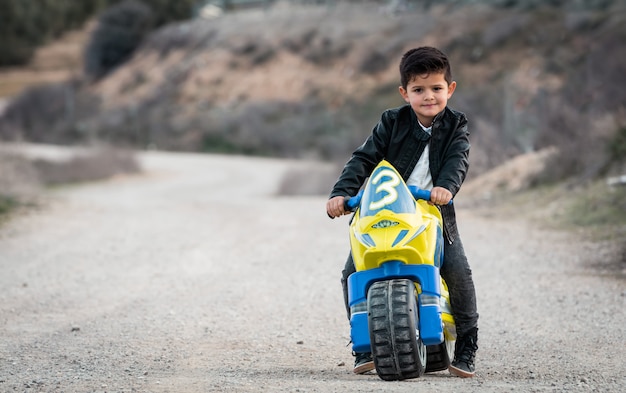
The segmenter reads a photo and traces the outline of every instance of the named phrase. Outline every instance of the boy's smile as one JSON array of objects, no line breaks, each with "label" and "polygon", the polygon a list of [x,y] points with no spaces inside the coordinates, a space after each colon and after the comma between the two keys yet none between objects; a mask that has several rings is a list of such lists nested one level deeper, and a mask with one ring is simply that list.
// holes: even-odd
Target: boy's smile
[{"label": "boy's smile", "polygon": [[448,100],[452,95],[456,87],[456,82],[452,81],[450,84],[446,81],[443,72],[414,76],[407,85],[406,89],[400,85],[399,89],[400,93],[407,103],[409,103],[416,114],[421,124],[427,127],[431,126],[434,117],[446,107]]}]

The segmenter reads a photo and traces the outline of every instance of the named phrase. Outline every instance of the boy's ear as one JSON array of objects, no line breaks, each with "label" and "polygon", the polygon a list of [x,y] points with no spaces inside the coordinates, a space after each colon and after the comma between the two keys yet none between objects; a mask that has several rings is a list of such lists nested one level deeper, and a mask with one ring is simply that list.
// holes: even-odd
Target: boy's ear
[{"label": "boy's ear", "polygon": [[452,81],[449,85],[448,96],[448,100],[452,96],[455,90],[457,85],[456,81]]},{"label": "boy's ear", "polygon": [[399,86],[399,92],[400,94],[406,102],[409,102],[408,91],[407,93],[406,89],[402,87],[404,86]]}]

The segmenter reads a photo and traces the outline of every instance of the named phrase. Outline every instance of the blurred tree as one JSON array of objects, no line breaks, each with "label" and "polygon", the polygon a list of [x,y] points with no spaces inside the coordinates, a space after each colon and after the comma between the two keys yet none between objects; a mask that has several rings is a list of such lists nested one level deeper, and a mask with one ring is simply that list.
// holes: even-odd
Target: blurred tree
[{"label": "blurred tree", "polygon": [[[138,0],[142,3],[149,7],[153,15],[154,21],[154,27],[159,27],[165,24],[175,21],[188,19],[192,17],[194,6],[201,2],[201,0]],[[122,0],[102,0],[106,6],[114,6],[124,1]]]},{"label": "blurred tree", "polygon": [[189,19],[192,15],[192,11],[198,0],[178,0],[174,1],[170,0],[142,0],[145,4],[151,7],[154,15],[154,21],[156,27],[166,24],[173,21]]},{"label": "blurred tree", "polygon": [[79,27],[92,15],[105,4],[105,0],[99,0],[86,2],[79,0],[41,0],[37,1],[9,0],[0,0],[0,66],[22,64],[29,60],[36,47],[44,43],[50,39],[58,36],[67,30]]},{"label": "blurred tree", "polygon": [[[79,28],[90,18],[107,7],[117,5],[121,0],[0,0],[0,66],[25,64],[30,58],[37,47],[69,30]],[[143,0],[145,4],[151,8],[153,16],[153,27],[160,26],[172,21],[190,18],[196,0]]]},{"label": "blurred tree", "polygon": [[120,3],[111,7],[101,14],[98,20],[98,25],[93,33],[85,52],[85,71],[87,76],[96,79],[105,75],[117,66],[127,60],[146,35],[154,26],[154,19],[151,9],[143,3],[136,0],[125,0]]}]

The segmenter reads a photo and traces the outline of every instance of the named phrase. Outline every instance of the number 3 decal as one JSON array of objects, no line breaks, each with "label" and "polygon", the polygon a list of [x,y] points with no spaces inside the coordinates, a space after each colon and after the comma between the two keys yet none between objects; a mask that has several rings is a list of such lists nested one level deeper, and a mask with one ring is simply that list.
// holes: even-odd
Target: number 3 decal
[{"label": "number 3 decal", "polygon": [[389,179],[384,181],[379,185],[377,186],[376,191],[378,193],[382,191],[386,192],[386,195],[379,200],[370,202],[369,209],[373,210],[377,210],[396,201],[398,197],[398,194],[395,188],[400,184],[400,180],[395,171],[384,169],[379,172],[372,180],[372,184],[377,185],[383,177],[388,177]]}]

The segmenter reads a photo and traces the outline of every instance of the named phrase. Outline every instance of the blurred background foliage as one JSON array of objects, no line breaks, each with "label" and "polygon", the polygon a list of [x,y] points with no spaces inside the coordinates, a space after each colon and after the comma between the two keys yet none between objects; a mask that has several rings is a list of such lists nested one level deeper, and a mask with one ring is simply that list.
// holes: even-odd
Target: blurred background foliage
[{"label": "blurred background foliage", "polygon": [[105,1],[42,0],[38,1],[8,0],[0,0],[0,49],[0,66],[22,64],[31,57],[35,48],[49,40],[59,36],[64,31],[82,26],[85,21],[104,5]]},{"label": "blurred background foliage", "polygon": [[[0,66],[15,65],[23,64],[30,59],[35,49],[39,46],[59,37],[64,32],[81,27],[88,20],[101,11],[117,5],[123,0],[0,0]],[[193,0],[141,0],[142,5],[147,6],[152,14],[149,27],[157,27],[176,20],[188,19],[194,6],[197,2]],[[103,29],[109,24],[115,25],[120,24],[130,28],[131,19],[138,16],[130,16],[126,21],[122,20],[122,14],[130,9],[140,7],[136,2],[125,2],[128,3],[116,11],[115,8],[101,15],[101,21]]]},{"label": "blurred background foliage", "polygon": [[404,0],[381,1],[141,0],[0,0],[0,65],[26,64],[35,49],[60,37],[66,31],[84,28],[89,20],[94,22],[81,54],[82,72],[62,82],[34,86],[9,99],[4,110],[0,112],[0,139],[75,145],[102,142],[131,148],[247,154],[342,161],[364,140],[384,109],[404,104],[397,93],[397,61],[406,48],[427,43],[441,47],[450,56],[459,86],[450,106],[468,113],[472,125],[473,151],[471,176],[480,174],[517,155],[558,145],[558,153],[542,175],[541,182],[590,179],[626,170],[624,161],[626,118],[624,80],[626,73],[626,20],[623,1],[615,0]]},{"label": "blurred background foliage", "polygon": [[[407,48],[434,44],[449,55],[458,87],[449,105],[469,115],[472,147],[468,180],[483,175],[474,185],[491,184],[484,192],[490,210],[500,188],[510,191],[503,198],[511,210],[502,214],[522,214],[544,219],[552,217],[571,226],[599,228],[597,236],[618,247],[614,259],[622,272],[626,263],[626,187],[606,184],[626,184],[626,3],[622,0],[88,0],[0,0],[0,141],[98,147],[91,153],[66,162],[32,162],[0,151],[0,218],[43,185],[87,181],[140,170],[131,151],[147,149],[286,157],[331,161],[339,168],[369,134],[384,109],[404,104],[398,93],[398,61]],[[306,172],[290,173],[281,192],[326,194],[337,173]],[[535,187],[531,196],[509,190],[516,183]],[[538,173],[533,157],[542,157]]]}]

